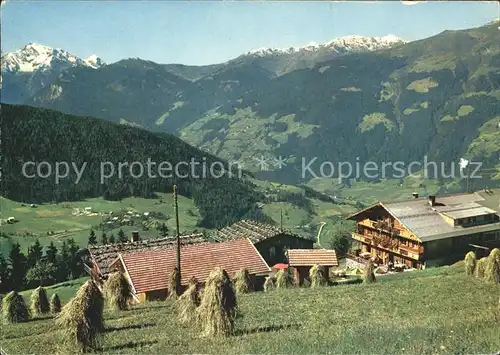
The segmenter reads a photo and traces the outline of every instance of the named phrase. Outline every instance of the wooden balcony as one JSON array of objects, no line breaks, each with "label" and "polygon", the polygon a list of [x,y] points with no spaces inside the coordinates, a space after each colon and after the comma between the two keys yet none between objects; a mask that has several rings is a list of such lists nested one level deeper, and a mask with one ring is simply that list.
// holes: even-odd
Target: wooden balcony
[{"label": "wooden balcony", "polygon": [[386,248],[380,245],[376,245],[371,237],[354,232],[351,234],[353,239],[358,241],[369,245],[378,249],[382,250],[403,256],[416,260],[420,260],[424,252],[424,248],[421,246],[417,248],[410,247],[403,245],[399,245],[398,248],[393,249],[391,248]]},{"label": "wooden balcony", "polygon": [[417,237],[409,232],[405,229],[396,228],[388,225],[384,226],[380,226],[376,221],[366,219],[358,222],[357,225],[363,227],[367,228],[381,232],[388,234],[386,235],[391,235],[396,234],[401,237],[407,239],[414,241],[421,241]]}]

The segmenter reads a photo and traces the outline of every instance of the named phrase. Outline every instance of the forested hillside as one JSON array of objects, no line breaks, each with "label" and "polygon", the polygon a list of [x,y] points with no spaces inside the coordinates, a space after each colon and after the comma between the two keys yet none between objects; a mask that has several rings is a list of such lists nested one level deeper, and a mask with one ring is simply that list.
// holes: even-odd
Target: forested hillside
[{"label": "forested hillside", "polygon": [[[155,134],[142,129],[120,125],[89,117],[79,117],[67,115],[51,110],[2,104],[2,178],[1,195],[13,200],[32,203],[68,201],[100,196],[115,200],[129,196],[154,197],[154,192],[171,192],[173,184],[177,184],[181,195],[193,198],[202,218],[201,225],[210,228],[223,226],[240,218],[255,209],[255,203],[263,198],[261,194],[255,191],[253,184],[237,178],[236,172],[230,176],[225,162],[225,174],[217,179],[224,172],[214,164],[215,178],[208,171],[203,179],[202,164],[205,160],[208,167],[217,159],[196,149],[173,136],[159,133]],[[179,175],[175,175],[175,170],[170,170],[171,178],[165,171],[162,178],[152,165],[150,177],[145,169],[143,177],[137,178],[139,171],[137,166],[132,172],[127,168],[122,169],[123,175],[118,175],[118,163],[123,162],[140,162],[145,168],[148,160],[158,164],[165,161],[175,167],[176,163],[195,161],[199,163],[194,174],[189,166],[179,165]],[[23,164],[31,161],[49,163],[52,171],[48,171],[48,165],[42,167],[37,174],[34,166],[29,166],[26,171],[35,178],[24,177],[22,169]],[[67,176],[56,183],[55,166],[57,162],[67,162],[70,168]],[[101,162],[111,162],[115,167],[115,174],[111,175],[111,170],[102,169],[109,177],[101,181]],[[72,164],[80,171],[86,162],[85,168],[79,180]],[[60,167],[61,175],[64,175],[65,168]]]},{"label": "forested hillside", "polygon": [[[498,167],[499,148],[498,124],[500,120],[500,47],[498,40],[498,22],[477,28],[457,31],[446,31],[433,37],[374,52],[341,56],[309,68],[294,71],[278,77],[256,61],[238,60],[208,70],[185,68],[183,73],[147,61],[135,60],[122,61],[91,72],[81,68],[70,71],[52,85],[40,91],[29,101],[33,104],[73,113],[91,115],[123,123],[138,124],[150,130],[173,132],[192,145],[228,160],[240,159],[256,172],[254,156],[283,157],[287,158],[287,168],[280,172],[272,166],[263,176],[290,182],[303,182],[300,172],[301,158],[310,159],[317,156],[318,161],[394,161],[421,161],[425,155],[431,160],[447,163],[456,162],[462,156],[484,162],[485,167]],[[498,171],[489,172],[488,178],[498,180],[500,175]],[[192,82],[193,78],[205,72],[206,76]]]}]

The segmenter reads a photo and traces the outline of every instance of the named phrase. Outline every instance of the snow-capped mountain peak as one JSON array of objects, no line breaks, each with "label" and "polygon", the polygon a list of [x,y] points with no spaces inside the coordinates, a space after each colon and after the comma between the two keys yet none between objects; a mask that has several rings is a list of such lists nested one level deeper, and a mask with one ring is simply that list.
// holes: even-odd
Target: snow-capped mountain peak
[{"label": "snow-capped mountain peak", "polygon": [[105,65],[107,64],[101,59],[101,58],[94,54],[83,61],[89,66],[96,69]]},{"label": "snow-capped mountain peak", "polygon": [[396,44],[408,42],[396,36],[391,34],[381,37],[370,37],[357,35],[353,35],[336,38],[323,44],[319,44],[312,42],[304,46],[299,47],[281,48],[261,48],[249,51],[247,55],[261,56],[276,55],[283,55],[301,52],[308,52],[322,50],[331,51],[339,53],[351,52],[370,51],[382,49],[390,47]]},{"label": "snow-capped mountain peak", "polygon": [[23,48],[13,52],[2,54],[2,62],[1,67],[2,71],[15,72],[23,72],[28,73],[32,72],[58,70],[58,71],[66,69],[70,67],[81,66],[96,68],[105,64],[101,59],[96,56],[89,57],[89,60],[83,60],[72,54],[62,49],[54,48],[38,43],[29,43]]}]

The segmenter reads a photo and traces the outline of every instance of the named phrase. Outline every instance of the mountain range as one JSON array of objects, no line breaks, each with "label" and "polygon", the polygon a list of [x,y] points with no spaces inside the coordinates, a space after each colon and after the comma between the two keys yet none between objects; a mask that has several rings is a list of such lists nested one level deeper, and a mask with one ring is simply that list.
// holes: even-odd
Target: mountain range
[{"label": "mountain range", "polygon": [[[302,175],[301,161],[317,158],[317,162],[368,161],[379,163],[389,161],[421,161],[425,155],[430,160],[452,163],[463,157],[484,162],[483,167],[500,168],[500,47],[498,39],[498,22],[476,28],[444,32],[432,37],[408,43],[392,36],[377,38],[353,36],[323,44],[282,50],[276,49],[253,50],[225,63],[206,66],[188,66],[177,64],[160,64],[140,59],[126,59],[96,68],[88,64],[72,65],[52,76],[37,91],[19,84],[20,80],[7,79],[2,62],[4,81],[2,101],[18,103],[12,99],[22,97],[25,104],[55,109],[70,114],[98,117],[124,124],[143,127],[147,130],[173,133],[192,145],[227,160],[239,160],[262,177],[293,183],[305,182],[312,177]],[[286,170],[271,166],[264,172],[255,165],[255,157],[286,158]],[[488,170],[488,181],[499,181],[499,170]],[[15,90],[29,94],[17,95]],[[11,73],[14,78],[23,74]]]}]

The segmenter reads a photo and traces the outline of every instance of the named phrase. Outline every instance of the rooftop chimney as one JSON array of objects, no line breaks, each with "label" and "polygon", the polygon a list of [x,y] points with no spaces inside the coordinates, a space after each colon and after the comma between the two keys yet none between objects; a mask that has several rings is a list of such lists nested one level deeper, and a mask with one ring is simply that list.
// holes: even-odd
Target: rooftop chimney
[{"label": "rooftop chimney", "polygon": [[135,242],[139,241],[139,232],[137,231],[133,231],[131,237],[131,242]]},{"label": "rooftop chimney", "polygon": [[430,206],[434,206],[435,205],[436,197],[435,195],[430,195],[428,198],[429,204]]},{"label": "rooftop chimney", "polygon": [[414,198],[414,199],[418,199],[419,195],[417,192],[413,192],[412,195]]}]

